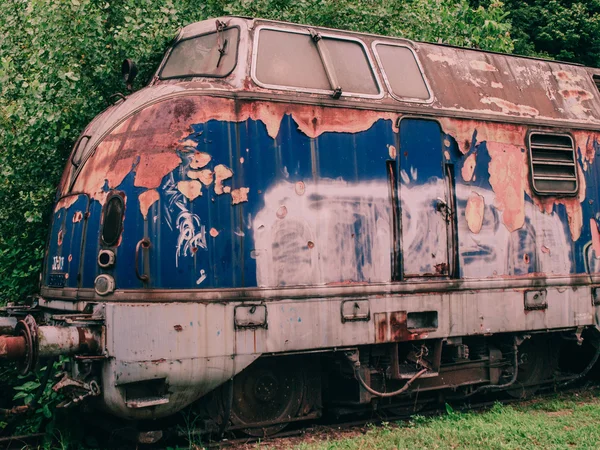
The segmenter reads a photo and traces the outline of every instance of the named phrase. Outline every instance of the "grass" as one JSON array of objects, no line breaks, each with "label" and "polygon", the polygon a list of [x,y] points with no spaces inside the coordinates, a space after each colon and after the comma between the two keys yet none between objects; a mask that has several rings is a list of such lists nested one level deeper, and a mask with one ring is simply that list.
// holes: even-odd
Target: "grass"
[{"label": "grass", "polygon": [[261,449],[290,448],[298,450],[354,450],[377,449],[546,449],[600,449],[600,388],[572,394],[564,394],[551,398],[534,400],[515,406],[497,404],[486,412],[456,412],[449,408],[446,415],[427,418],[416,415],[411,421],[368,426],[363,430],[340,431],[335,436],[322,434],[319,438],[305,437],[300,441],[287,440],[256,446]]}]

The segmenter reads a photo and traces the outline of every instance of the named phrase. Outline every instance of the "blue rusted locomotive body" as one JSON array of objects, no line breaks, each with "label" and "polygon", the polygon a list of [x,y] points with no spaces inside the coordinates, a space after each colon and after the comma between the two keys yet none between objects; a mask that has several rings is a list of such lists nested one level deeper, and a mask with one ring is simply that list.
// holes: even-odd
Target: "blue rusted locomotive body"
[{"label": "blue rusted locomotive body", "polygon": [[[92,396],[112,414],[129,419],[152,419],[168,416],[199,399],[211,404],[209,416],[223,429],[274,430],[291,421],[317,417],[327,405],[391,405],[418,392],[449,390],[464,395],[504,388],[516,393],[556,380],[557,353],[564,338],[596,340],[600,249],[597,164],[600,99],[594,80],[599,71],[575,65],[255,19],[230,17],[190,25],[181,31],[149,85],[107,109],[88,126],[76,144],[59,189],[46,256],[41,293],[32,312],[44,325],[22,319],[23,310],[9,308],[8,314],[19,319],[7,357],[22,358],[30,369],[38,356],[74,355],[74,365],[59,384],[76,402]],[[26,351],[20,351],[16,339],[24,339]]]}]

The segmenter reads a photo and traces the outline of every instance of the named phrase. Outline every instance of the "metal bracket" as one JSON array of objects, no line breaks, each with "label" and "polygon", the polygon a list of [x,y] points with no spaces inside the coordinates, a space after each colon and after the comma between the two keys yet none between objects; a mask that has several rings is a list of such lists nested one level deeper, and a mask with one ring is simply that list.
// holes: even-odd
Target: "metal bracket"
[{"label": "metal bracket", "polygon": [[234,324],[236,329],[261,328],[268,329],[267,318],[267,309],[265,304],[253,304],[251,305],[239,305],[234,308]]},{"label": "metal bracket", "polygon": [[524,308],[526,311],[539,310],[544,310],[548,308],[547,297],[547,292],[544,288],[543,290],[526,291],[524,295]]},{"label": "metal bracket", "polygon": [[360,299],[354,300],[350,300],[346,300],[341,303],[341,319],[342,323],[350,322],[363,321],[370,321],[370,305],[368,300]]}]

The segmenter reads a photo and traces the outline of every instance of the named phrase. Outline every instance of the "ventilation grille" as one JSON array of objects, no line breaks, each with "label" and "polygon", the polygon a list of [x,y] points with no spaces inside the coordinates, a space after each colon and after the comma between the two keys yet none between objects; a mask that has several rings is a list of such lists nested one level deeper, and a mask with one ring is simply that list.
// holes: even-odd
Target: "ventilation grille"
[{"label": "ventilation grille", "polygon": [[530,136],[530,156],[533,188],[536,193],[542,195],[574,195],[577,191],[577,171],[573,141],[569,135],[560,135],[533,133]]}]

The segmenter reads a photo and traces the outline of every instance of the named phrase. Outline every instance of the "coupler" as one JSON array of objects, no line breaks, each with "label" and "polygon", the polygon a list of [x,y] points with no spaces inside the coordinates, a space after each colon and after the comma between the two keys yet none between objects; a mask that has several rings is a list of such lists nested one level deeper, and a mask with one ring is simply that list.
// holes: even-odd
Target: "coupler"
[{"label": "coupler", "polygon": [[[46,358],[63,355],[86,354],[97,354],[101,347],[102,332],[93,328],[82,326],[38,326],[33,316],[27,315],[24,319],[20,320],[9,318],[0,319],[0,329],[5,332],[9,331],[9,335],[0,335],[0,359],[17,361],[21,373],[26,374],[36,369],[40,358]],[[11,331],[11,323],[15,324]]]}]

